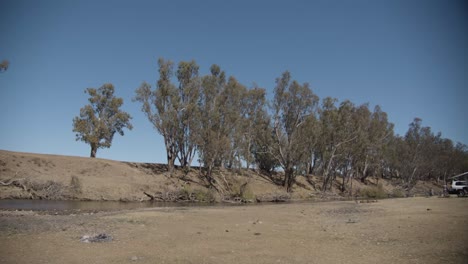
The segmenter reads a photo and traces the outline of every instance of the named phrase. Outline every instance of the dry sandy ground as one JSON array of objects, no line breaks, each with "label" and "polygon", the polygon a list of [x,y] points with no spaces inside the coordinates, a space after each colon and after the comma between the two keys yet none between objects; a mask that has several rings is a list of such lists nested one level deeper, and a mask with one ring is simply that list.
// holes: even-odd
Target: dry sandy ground
[{"label": "dry sandy ground", "polygon": [[[28,212],[0,212],[0,263],[425,263],[465,263],[468,259],[468,198],[413,198],[382,200],[375,203],[335,202],[242,206],[234,207],[174,208],[144,209],[128,211],[70,215],[51,215]],[[112,236],[114,241],[99,243],[80,243],[80,237],[86,234],[95,234],[104,232]]]}]

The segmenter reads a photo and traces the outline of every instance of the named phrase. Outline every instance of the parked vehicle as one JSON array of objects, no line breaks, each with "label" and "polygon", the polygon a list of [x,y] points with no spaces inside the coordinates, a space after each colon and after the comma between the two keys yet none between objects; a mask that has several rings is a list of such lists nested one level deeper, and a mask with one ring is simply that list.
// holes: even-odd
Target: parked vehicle
[{"label": "parked vehicle", "polygon": [[459,197],[468,196],[468,182],[467,178],[468,176],[468,172],[467,172],[451,177],[451,181],[450,185],[447,186],[447,190],[449,194],[457,194]]}]

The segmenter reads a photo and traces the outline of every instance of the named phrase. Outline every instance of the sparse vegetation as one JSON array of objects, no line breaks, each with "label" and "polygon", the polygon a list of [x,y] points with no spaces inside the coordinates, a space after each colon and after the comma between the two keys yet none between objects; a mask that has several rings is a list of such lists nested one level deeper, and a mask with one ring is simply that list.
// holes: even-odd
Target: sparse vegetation
[{"label": "sparse vegetation", "polygon": [[249,185],[248,182],[245,182],[234,180],[230,187],[230,194],[229,192],[230,197],[229,198],[239,199],[243,202],[250,202],[255,201],[255,195]]},{"label": "sparse vegetation", "polygon": [[400,198],[405,197],[405,195],[404,191],[400,188],[395,188],[391,193],[391,197],[396,198]]},{"label": "sparse vegetation", "polygon": [[70,190],[72,194],[72,195],[76,196],[81,194],[83,190],[82,184],[80,180],[77,176],[73,176],[71,177],[70,186]]},{"label": "sparse vegetation", "polygon": [[381,184],[376,185],[378,186],[368,186],[363,188],[358,191],[358,196],[361,197],[366,198],[379,199],[388,198],[388,195]]},{"label": "sparse vegetation", "polygon": [[186,185],[180,188],[172,189],[167,187],[161,191],[158,191],[154,193],[148,192],[144,193],[154,201],[171,202],[205,202],[210,203],[218,201],[218,200],[214,191],[210,189],[198,188],[193,188]]},{"label": "sparse vegetation", "polygon": [[[58,199],[143,201],[152,199],[156,201],[184,201],[191,202],[200,201],[204,202],[221,201],[237,202],[264,201],[286,201],[290,199],[340,199],[345,195],[351,196],[360,195],[358,189],[377,187],[377,179],[373,177],[367,179],[366,184],[357,179],[353,180],[352,187],[345,194],[340,191],[341,181],[338,177],[333,181],[334,189],[323,194],[321,189],[323,176],[298,177],[292,193],[288,193],[281,185],[283,174],[275,171],[271,175],[259,173],[254,170],[238,169],[216,169],[213,173],[211,183],[207,182],[204,172],[193,168],[186,174],[184,168],[176,168],[172,176],[167,173],[167,166],[159,164],[118,162],[105,160],[90,160],[85,158],[29,154],[19,157],[13,158],[11,152],[1,151],[4,163],[0,168],[4,170],[0,177],[0,197],[4,199],[21,198],[46,199]],[[378,178],[380,183],[388,197],[394,197],[419,195],[425,196],[431,188],[437,194],[441,192],[443,186],[419,180],[410,192],[402,187],[402,181],[396,180],[392,181]],[[374,192],[366,196],[377,197]],[[22,162],[21,168],[15,166]],[[36,163],[41,164],[40,168]]]}]

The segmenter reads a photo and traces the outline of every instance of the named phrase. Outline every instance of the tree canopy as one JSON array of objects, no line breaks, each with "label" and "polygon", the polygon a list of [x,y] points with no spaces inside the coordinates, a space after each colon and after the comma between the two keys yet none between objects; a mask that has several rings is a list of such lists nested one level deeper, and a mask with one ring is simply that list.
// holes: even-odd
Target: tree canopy
[{"label": "tree canopy", "polygon": [[126,128],[130,130],[133,128],[130,122],[132,118],[129,114],[119,109],[123,104],[123,99],[114,96],[114,86],[108,82],[97,89],[91,88],[86,89],[85,92],[89,94],[89,104],[80,109],[80,115],[75,117],[73,120],[73,132],[76,132],[76,141],[82,141],[90,145],[91,149],[90,157],[96,157],[96,153],[99,148],[107,148],[111,147],[114,135],[116,133],[124,135],[123,129]]},{"label": "tree canopy", "polygon": [[467,146],[442,137],[440,133],[434,134],[429,127],[423,127],[421,119],[415,118],[404,136],[395,135],[392,123],[379,105],[369,110],[369,104],[356,105],[348,100],[339,101],[329,96],[320,100],[307,83],[299,84],[287,70],[277,78],[273,98],[267,101],[266,90],[255,85],[249,88],[242,84],[233,76],[228,76],[216,63],[210,67],[210,74],[199,76],[199,67],[195,61],[180,62],[175,72],[173,62],[159,58],[159,77],[155,89],[151,91],[151,85],[144,83],[136,90],[135,100],[142,104],[142,110],[165,141],[169,171],[173,170],[176,161],[188,169],[196,155],[200,164],[205,170],[205,175],[209,180],[215,169],[253,167],[270,176],[276,170],[281,169],[283,177],[279,183],[288,191],[292,191],[297,176],[317,175],[323,178],[321,189],[325,191],[331,189],[336,179],[341,179],[340,191],[347,191],[350,180],[354,178],[366,182],[369,177],[384,178],[399,180],[409,190],[417,180],[438,180],[468,170],[468,150]]}]

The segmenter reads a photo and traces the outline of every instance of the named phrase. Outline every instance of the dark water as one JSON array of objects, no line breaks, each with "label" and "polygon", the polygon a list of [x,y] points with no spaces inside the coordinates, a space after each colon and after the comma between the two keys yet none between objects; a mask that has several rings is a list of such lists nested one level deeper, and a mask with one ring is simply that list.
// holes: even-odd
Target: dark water
[{"label": "dark water", "polygon": [[179,207],[189,207],[212,206],[216,204],[190,203],[175,203],[153,202],[129,202],[107,201],[64,201],[42,200],[14,199],[16,200],[0,200],[0,209],[7,210],[22,210],[45,211],[80,211],[78,210],[87,211],[108,211],[123,210],[143,208]]}]

